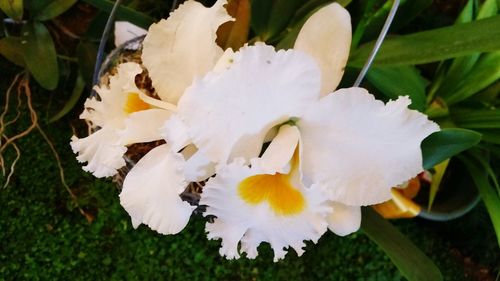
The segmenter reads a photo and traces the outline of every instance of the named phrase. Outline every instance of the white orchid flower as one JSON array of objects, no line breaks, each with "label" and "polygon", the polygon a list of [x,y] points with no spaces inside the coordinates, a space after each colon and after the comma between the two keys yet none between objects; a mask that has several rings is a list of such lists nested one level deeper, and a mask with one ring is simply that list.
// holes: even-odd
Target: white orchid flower
[{"label": "white orchid flower", "polygon": [[92,127],[95,131],[87,137],[79,139],[75,136],[72,137],[71,146],[74,152],[79,154],[77,158],[80,162],[89,162],[82,169],[91,172],[97,177],[105,177],[114,175],[125,163],[123,156],[127,149],[126,145],[142,142],[148,142],[161,139],[161,135],[158,129],[171,114],[171,112],[148,104],[143,99],[145,95],[135,84],[135,76],[143,71],[140,64],[130,62],[118,65],[116,74],[110,76],[109,86],[94,87],[100,98],[92,97],[86,100],[85,109],[79,117],[91,122]]},{"label": "white orchid flower", "polygon": [[[189,139],[199,149],[193,156],[218,164],[216,176],[208,181],[204,188],[201,203],[207,205],[207,215],[215,215],[214,222],[206,224],[209,238],[222,240],[221,254],[229,258],[239,257],[239,250],[251,258],[257,255],[256,248],[262,242],[269,242],[275,253],[275,260],[285,256],[284,248],[290,246],[300,255],[304,240],[317,240],[326,230],[326,224],[336,234],[345,235],[357,230],[361,219],[360,206],[375,204],[391,199],[390,189],[423,171],[420,143],[426,136],[440,129],[424,115],[408,108],[410,101],[406,96],[385,104],[361,88],[342,89],[331,93],[340,81],[347,58],[351,33],[350,20],[347,11],[337,4],[331,4],[321,9],[306,22],[299,35],[294,50],[275,51],[273,47],[262,44],[244,47],[230,56],[231,63],[223,70],[217,70],[194,82],[179,100],[175,124],[167,122],[165,129],[168,143],[175,146]],[[278,127],[279,131],[263,156],[259,158],[264,142]],[[180,123],[184,124],[185,130],[174,134]]]},{"label": "white orchid flower", "polygon": [[[169,18],[151,26],[143,43],[142,61],[148,72],[155,90],[162,101],[154,100],[148,102],[173,106],[175,112],[175,105],[186,89],[196,77],[202,76],[214,68],[224,52],[215,42],[217,29],[222,23],[232,20],[225,9],[226,0],[220,0],[209,9],[194,1],[187,1],[171,14]],[[189,157],[196,149],[192,146],[185,149],[180,154],[180,150],[189,145],[189,140],[185,139],[185,143],[174,146],[169,143],[156,147],[141,158],[126,176],[120,196],[120,202],[131,217],[134,228],[143,223],[162,234],[174,234],[180,232],[186,225],[194,208],[189,203],[182,201],[179,195],[183,192],[192,179],[189,175],[190,165],[199,168],[200,154],[195,157]],[[168,119],[169,124],[174,124],[180,120],[176,118]],[[182,132],[178,131],[178,137],[182,138]]]}]

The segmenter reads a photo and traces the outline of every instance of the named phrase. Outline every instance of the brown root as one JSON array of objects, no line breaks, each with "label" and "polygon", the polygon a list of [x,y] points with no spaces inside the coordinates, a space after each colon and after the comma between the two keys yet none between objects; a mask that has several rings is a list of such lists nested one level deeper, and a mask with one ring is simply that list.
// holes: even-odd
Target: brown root
[{"label": "brown root", "polygon": [[[5,150],[10,146],[15,150],[16,156],[9,166],[9,172],[3,187],[7,187],[10,182],[11,178],[15,171],[15,166],[21,156],[21,151],[15,142],[21,138],[25,137],[36,128],[49,146],[54,156],[58,166],[60,179],[62,184],[81,214],[86,218],[89,223],[93,220],[93,216],[87,213],[79,206],[77,197],[72,191],[66,182],[64,172],[60,158],[53,144],[41,127],[38,122],[38,117],[32,103],[31,90],[29,84],[29,78],[25,71],[16,75],[13,81],[6,92],[4,109],[0,115],[0,164],[4,177],[7,172],[6,169],[7,164],[4,157]],[[21,132],[11,137],[7,136],[5,132],[7,127],[15,123],[21,117],[21,106],[23,102],[23,94],[27,100],[25,102],[29,111],[31,122],[30,126]],[[17,101],[16,114],[13,120],[5,121],[6,117],[9,112],[10,100],[12,92],[17,84]]]}]

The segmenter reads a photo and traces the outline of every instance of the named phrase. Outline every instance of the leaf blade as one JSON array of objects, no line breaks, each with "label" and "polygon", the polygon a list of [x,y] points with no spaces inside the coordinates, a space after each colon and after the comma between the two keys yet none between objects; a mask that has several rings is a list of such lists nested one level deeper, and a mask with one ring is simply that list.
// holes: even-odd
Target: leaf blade
[{"label": "leaf blade", "polygon": [[[478,52],[490,52],[500,49],[500,15],[468,23],[455,25],[417,33],[401,36],[386,39],[382,45],[378,54],[374,61],[373,65],[378,66],[423,64],[471,54]],[[348,65],[352,67],[362,67],[373,47],[374,42],[370,42],[362,46],[352,53],[350,60]]]},{"label": "leaf blade", "polygon": [[24,57],[27,67],[37,82],[44,88],[50,90],[54,90],[57,86],[59,78],[59,71],[56,52],[53,40],[47,28],[41,22],[33,22],[33,24],[27,26],[23,29],[22,46],[23,57]]},{"label": "leaf blade", "polygon": [[424,169],[429,169],[449,158],[474,146],[481,140],[481,135],[474,131],[463,129],[451,128],[449,129],[443,129],[432,134],[423,141],[421,145],[423,158],[423,165]]},{"label": "leaf blade", "polygon": [[427,84],[426,80],[420,75],[418,70],[413,66],[399,66],[397,67],[377,67],[371,68],[367,74],[367,80],[369,81],[385,95],[391,99],[395,99],[400,96],[408,95],[412,101],[410,108],[422,111],[425,109],[426,103],[426,93],[425,89]]},{"label": "leaf blade", "polygon": [[380,246],[393,262],[400,271],[402,275],[411,281],[442,281],[443,277],[440,271],[434,263],[404,235],[392,225],[370,208],[362,208],[362,219],[361,228],[368,237],[379,246]]},{"label": "leaf blade", "polygon": [[460,158],[466,166],[470,173],[479,191],[479,193],[487,209],[494,228],[499,246],[500,246],[500,197],[495,192],[493,188],[490,184],[488,180],[488,175],[484,170],[479,168],[481,164],[469,157],[460,157]]},{"label": "leaf blade", "polygon": [[62,109],[51,118],[50,117],[49,123],[55,122],[64,116],[71,111],[71,109],[75,106],[82,94],[85,88],[85,82],[81,75],[79,75],[76,80],[75,85],[72,91],[72,93],[70,97],[65,104]]},{"label": "leaf blade", "polygon": [[78,0],[55,0],[50,3],[50,4],[46,6],[40,11],[36,14],[34,18],[41,21],[48,20],[56,17],[63,13],[73,6],[77,1]]},{"label": "leaf blade", "polygon": [[[151,17],[143,13],[141,13],[123,5],[118,7],[116,18],[119,19],[126,20],[136,25],[143,28],[148,29],[149,27],[156,20]],[[114,2],[107,0],[82,0],[85,2],[95,7],[108,13],[110,13],[113,7]]]},{"label": "leaf blade", "polygon": [[1,39],[0,40],[0,54],[13,63],[19,66],[24,67],[25,67],[25,64],[23,56],[21,49],[21,42],[20,38],[14,37],[5,37]]},{"label": "leaf blade", "polygon": [[23,4],[23,0],[0,0],[0,9],[9,17],[15,20],[16,21],[18,21],[22,20],[23,14],[24,5]]}]

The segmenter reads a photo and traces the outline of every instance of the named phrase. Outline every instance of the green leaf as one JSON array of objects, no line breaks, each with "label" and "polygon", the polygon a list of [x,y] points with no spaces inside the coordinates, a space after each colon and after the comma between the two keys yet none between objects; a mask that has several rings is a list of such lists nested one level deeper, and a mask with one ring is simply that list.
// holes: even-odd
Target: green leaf
[{"label": "green leaf", "polygon": [[424,169],[429,169],[445,160],[478,144],[481,139],[481,135],[478,133],[470,130],[451,128],[449,129],[443,129],[428,136],[421,144],[423,159],[423,165]]},{"label": "green leaf", "polygon": [[25,65],[25,64],[23,56],[21,49],[21,39],[17,37],[5,37],[1,39],[0,40],[0,54],[13,63],[22,67],[26,66]]},{"label": "green leaf", "polygon": [[402,275],[410,281],[436,281],[443,280],[441,272],[431,260],[405,236],[400,232],[391,224],[380,216],[372,208],[362,208],[362,219],[361,228],[367,236],[379,246],[389,257],[399,270]]},{"label": "green leaf", "polygon": [[267,34],[268,38],[273,38],[286,28],[288,24],[297,10],[303,2],[302,0],[273,0],[273,5],[267,27]]},{"label": "green leaf", "polygon": [[[471,155],[476,161],[480,163],[488,175],[488,176],[496,189],[496,190],[499,196],[500,194],[500,186],[495,173],[492,168],[488,161],[484,158],[487,158],[481,150],[477,149],[470,151],[469,155]],[[488,153],[491,151],[487,151]]]},{"label": "green leaf", "polygon": [[77,46],[77,53],[78,65],[80,74],[84,80],[88,85],[92,85],[92,79],[97,53],[97,46],[90,42],[80,42]]},{"label": "green leaf", "polygon": [[473,20],[474,16],[474,4],[475,0],[469,0],[462,10],[458,16],[456,20],[456,23],[465,23],[470,22]]},{"label": "green leaf", "polygon": [[85,88],[85,82],[81,76],[82,75],[79,75],[76,80],[72,93],[70,97],[62,109],[49,120],[49,123],[51,123],[58,120],[64,116],[75,106],[82,94]]},{"label": "green leaf", "polygon": [[486,0],[481,6],[478,13],[477,18],[478,19],[482,19],[494,16],[498,13],[498,7],[497,0]]},{"label": "green leaf", "polygon": [[252,0],[251,3],[251,27],[255,34],[262,36],[266,31],[272,7],[272,1],[264,0]]},{"label": "green leaf", "polygon": [[58,62],[55,47],[52,39],[46,27],[41,22],[33,22],[33,24],[28,24],[23,28],[22,47],[23,56],[28,69],[39,84],[44,88],[50,90],[54,90],[57,86],[59,77]]},{"label": "green leaf", "polygon": [[[481,53],[476,53],[468,56],[459,57],[453,60],[453,61],[447,72],[446,77],[436,95],[443,97],[447,97],[455,94],[456,91],[461,91],[461,86],[457,86],[463,79],[463,78],[468,76],[480,57]],[[498,8],[495,0],[486,0],[482,5],[478,12],[477,19],[484,19],[496,15]],[[462,11],[457,20],[458,23],[463,23],[472,21],[474,16],[474,1],[470,0]]]},{"label": "green leaf", "polygon": [[444,175],[448,167],[450,159],[446,159],[446,160],[434,166],[434,170],[435,172],[433,173],[432,180],[430,186],[429,198],[428,207],[427,211],[431,211],[431,209],[440,186]]},{"label": "green leaf", "polygon": [[[381,48],[374,62],[374,66],[404,65],[423,64],[466,55],[478,52],[485,52],[494,51],[500,49],[500,16],[496,16],[491,18],[475,21],[470,23],[462,24],[396,37],[386,39]],[[375,42],[371,42],[363,45],[351,54],[349,66],[356,67],[362,67],[369,55]]]},{"label": "green leaf", "polygon": [[479,60],[467,76],[462,79],[456,84],[454,89],[450,94],[443,97],[443,98],[447,103],[449,105],[455,104],[468,98],[479,92],[500,79],[500,51],[495,52],[482,55]]},{"label": "green leaf", "polygon": [[[434,96],[445,96],[450,94],[455,86],[460,80],[463,77],[470,71],[479,58],[480,54],[476,53],[471,55],[454,58],[446,73],[441,70],[442,78],[439,82],[440,84]],[[472,22],[474,18],[474,9],[476,0],[469,0],[459,15],[456,20],[456,24]],[[440,66],[443,67],[443,61]]]},{"label": "green leaf", "polygon": [[253,0],[251,8],[252,17],[251,18],[251,26],[255,33],[259,38],[260,40],[265,41],[272,39],[283,31],[287,26],[298,9],[303,4],[303,0],[276,0],[272,1],[266,0]]},{"label": "green leaf", "polygon": [[369,81],[386,96],[392,99],[395,99],[400,96],[408,95],[412,101],[410,108],[422,111],[425,109],[426,97],[426,93],[425,89],[427,83],[425,79],[420,75],[418,70],[413,66],[399,66],[395,67],[372,67],[367,74],[367,80]]},{"label": "green leaf", "polygon": [[463,156],[459,158],[463,161],[471,175],[479,191],[479,193],[487,209],[494,228],[497,236],[498,244],[500,247],[500,198],[491,185],[488,178],[488,174],[486,170],[482,166],[480,162],[476,161],[470,157],[465,157]]},{"label": "green leaf", "polygon": [[480,129],[476,131],[482,135],[482,142],[487,142],[500,145],[500,130],[484,130]]},{"label": "green leaf", "polygon": [[15,21],[19,21],[22,20],[23,14],[23,0],[0,0],[0,9],[9,17],[15,20]]},{"label": "green leaf", "polygon": [[451,114],[453,121],[459,126],[464,128],[473,129],[500,129],[500,109],[493,109],[491,110],[486,109],[482,110],[470,110],[452,111]]},{"label": "green leaf", "polygon": [[401,5],[401,7],[398,11],[391,26],[391,31],[396,31],[400,29],[410,22],[415,18],[423,11],[431,5],[433,1],[431,0],[410,0],[412,1],[407,1]]},{"label": "green leaf", "polygon": [[34,18],[41,21],[48,20],[56,17],[68,10],[71,7],[78,1],[76,0],[53,0],[51,3],[46,6],[35,15]]},{"label": "green leaf", "polygon": [[[125,6],[122,5],[118,8],[116,17],[119,19],[129,21],[134,24],[146,29],[156,20],[147,15]],[[95,7],[108,13],[110,13],[113,8],[114,2],[107,0],[82,0],[85,2]]]}]

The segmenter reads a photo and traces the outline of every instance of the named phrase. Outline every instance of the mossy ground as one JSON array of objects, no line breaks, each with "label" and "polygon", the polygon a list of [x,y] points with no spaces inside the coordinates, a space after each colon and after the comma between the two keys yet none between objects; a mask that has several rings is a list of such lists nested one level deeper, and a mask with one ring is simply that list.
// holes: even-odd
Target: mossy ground
[{"label": "mossy ground", "polygon": [[[203,218],[193,217],[188,227],[180,234],[172,236],[162,236],[142,226],[134,230],[126,213],[119,204],[118,191],[114,183],[103,179],[96,179],[82,171],[69,147],[69,140],[72,134],[70,122],[76,118],[75,113],[65,119],[49,125],[44,122],[49,99],[56,100],[58,96],[34,91],[35,102],[41,118],[40,123],[50,137],[61,157],[68,184],[78,197],[80,205],[96,217],[91,224],[78,212],[60,181],[57,166],[49,147],[39,133],[35,131],[18,142],[22,155],[10,185],[0,191],[0,280],[403,280],[400,274],[385,254],[362,233],[356,233],[344,238],[328,233],[316,244],[309,244],[305,254],[299,258],[293,252],[288,254],[286,259],[277,263],[272,263],[272,252],[267,245],[261,246],[259,257],[255,260],[242,259],[229,262],[218,255],[219,241],[208,241],[205,236]],[[438,235],[444,231],[436,231],[437,224],[431,224],[420,221],[405,221],[396,223],[417,245],[435,261],[447,280],[467,280],[466,271],[460,259],[453,255],[454,245],[447,236]],[[479,225],[487,230],[481,234],[473,229],[464,229],[478,243],[473,245],[462,239],[462,249],[476,260],[492,267],[498,255],[495,246],[483,241],[491,241],[487,218]],[[460,232],[460,226],[473,227],[481,222],[470,216],[484,217],[485,211],[481,207],[467,218],[444,225],[451,234]],[[13,75],[1,74],[0,89],[3,94]],[[29,117],[24,115],[12,130],[20,130],[29,124]],[[7,63],[0,59],[2,73]],[[7,155],[7,160],[12,160],[13,154],[11,150]]]}]

